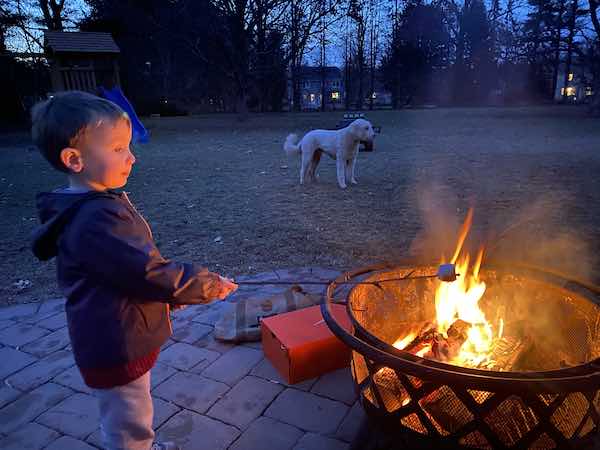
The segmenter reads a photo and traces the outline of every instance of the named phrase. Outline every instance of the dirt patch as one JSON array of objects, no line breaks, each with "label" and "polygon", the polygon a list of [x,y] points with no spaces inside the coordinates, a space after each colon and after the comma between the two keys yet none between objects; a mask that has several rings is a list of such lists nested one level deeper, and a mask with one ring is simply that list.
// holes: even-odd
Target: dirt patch
[{"label": "dirt patch", "polygon": [[[359,184],[342,191],[336,186],[334,161],[324,157],[318,170],[319,180],[315,185],[299,186],[299,158],[287,158],[281,147],[287,133],[333,127],[342,114],[325,113],[254,115],[241,124],[231,115],[149,119],[147,123],[152,132],[151,142],[134,150],[138,159],[126,190],[152,226],[158,244],[164,256],[206,264],[211,270],[233,276],[280,268],[314,265],[339,269],[405,257],[425,223],[417,202],[420,195],[435,184],[434,199],[459,219],[470,205],[475,205],[475,223],[482,236],[508,225],[535,205],[543,205],[544,213],[528,234],[539,240],[525,240],[534,251],[550,242],[568,246],[570,241],[561,241],[561,232],[569,230],[590,246],[580,251],[592,255],[600,251],[600,125],[580,108],[554,107],[546,108],[408,110],[396,112],[376,111],[367,116],[383,128],[374,153],[361,153],[356,167]],[[55,280],[55,264],[36,262],[29,249],[28,237],[37,222],[34,199],[36,193],[63,185],[63,175],[52,170],[31,147],[26,133],[0,136],[0,197],[2,246],[0,268],[4,278],[0,291],[2,304],[34,301],[60,295]],[[568,268],[575,270],[586,262],[585,275],[597,279],[598,268],[593,260],[569,256]],[[543,262],[564,262],[559,246]],[[446,241],[453,242],[452,224],[448,222]]]}]

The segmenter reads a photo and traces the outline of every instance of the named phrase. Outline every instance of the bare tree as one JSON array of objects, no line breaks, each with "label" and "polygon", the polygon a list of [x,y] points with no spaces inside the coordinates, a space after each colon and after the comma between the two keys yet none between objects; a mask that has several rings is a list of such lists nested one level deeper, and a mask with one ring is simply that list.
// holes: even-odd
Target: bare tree
[{"label": "bare tree", "polygon": [[373,111],[374,103],[376,73],[377,61],[379,51],[379,31],[380,5],[373,0],[370,0],[369,5],[368,14],[370,19],[369,36],[369,70],[370,78],[369,101],[369,109]]},{"label": "bare tree", "polygon": [[22,0],[13,0],[9,1],[5,1],[0,4],[0,13],[2,17],[2,21],[6,22],[7,27],[13,27],[19,30],[29,53],[39,53],[39,49],[43,48],[43,42],[36,33],[32,24],[33,20],[32,14]]},{"label": "bare tree", "polygon": [[[563,92],[563,99],[565,99],[567,95],[567,90],[566,88],[568,84],[571,69],[573,52],[573,41],[575,33],[575,27],[577,15],[578,7],[578,0],[572,0],[571,4],[571,8],[568,25],[567,50],[563,85],[565,88]],[[562,7],[562,0],[561,5]]]},{"label": "bare tree", "polygon": [[[554,32],[553,47],[554,45],[554,56],[553,61],[554,67],[552,85],[552,96],[556,91],[560,62],[560,58],[562,38],[562,33],[564,25],[565,0],[558,0],[559,4],[559,8],[558,12],[557,23]],[[572,36],[570,36],[570,41],[572,44]]]},{"label": "bare tree", "polygon": [[304,56],[307,52],[309,41],[314,37],[320,34],[322,29],[327,30],[341,18],[335,14],[345,0],[287,0],[286,24],[289,46],[289,51],[287,59],[290,69],[293,110],[298,111],[301,105],[300,70]]},{"label": "bare tree", "polygon": [[591,20],[597,35],[597,39],[600,39],[600,21],[598,18],[598,9],[600,5],[600,1],[596,0],[589,0],[590,12]]},{"label": "bare tree", "polygon": [[39,0],[39,6],[43,14],[44,23],[48,30],[58,31],[62,31],[64,29],[63,22],[64,20],[63,13],[65,5],[65,0]]},{"label": "bare tree", "polygon": [[[600,50],[600,21],[598,17],[598,10],[600,5],[600,1],[596,0],[589,0],[589,7],[590,15],[594,29],[596,33],[595,46],[595,57],[599,59],[598,53]],[[595,115],[600,115],[600,71],[597,66],[594,75],[594,80],[593,91],[594,95],[590,107],[590,112]]]},{"label": "bare tree", "polygon": [[26,20],[25,16],[12,5],[6,0],[0,0],[0,54],[6,52],[6,40],[9,29],[13,27],[17,27]]},{"label": "bare tree", "polygon": [[323,13],[325,8],[325,1],[321,0],[321,10],[322,12],[320,20],[320,35],[319,40],[320,56],[319,60],[320,64],[321,88],[321,111],[326,111],[327,90],[326,85],[327,80],[326,71],[326,54],[327,38],[325,24],[325,17]]},{"label": "bare tree", "polygon": [[364,99],[364,75],[366,26],[367,14],[365,2],[367,0],[350,0],[348,16],[355,21],[357,29],[356,36],[356,60],[358,67],[358,95],[357,108],[362,110]]},{"label": "bare tree", "polygon": [[343,39],[344,37],[344,101],[345,109],[348,110],[350,109],[350,102],[351,98],[350,94],[351,78],[351,69],[352,41],[350,38],[350,28],[348,24],[349,17],[346,15],[345,19],[344,34]]},{"label": "bare tree", "polygon": [[236,111],[244,118],[248,112],[247,103],[250,89],[251,67],[250,69],[251,53],[257,38],[262,40],[259,44],[258,49],[264,48],[264,39],[267,28],[278,19],[279,7],[283,4],[283,0],[212,0],[213,4],[222,15],[226,24],[222,38],[223,52],[227,62],[226,72],[233,81],[236,92]]}]

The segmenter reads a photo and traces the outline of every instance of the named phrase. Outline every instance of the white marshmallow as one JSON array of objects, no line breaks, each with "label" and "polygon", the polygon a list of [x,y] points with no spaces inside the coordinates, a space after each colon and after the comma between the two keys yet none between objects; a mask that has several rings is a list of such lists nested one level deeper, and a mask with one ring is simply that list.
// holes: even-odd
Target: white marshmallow
[{"label": "white marshmallow", "polygon": [[442,281],[447,282],[451,282],[456,280],[457,276],[455,269],[455,264],[443,264],[438,267],[437,277]]}]

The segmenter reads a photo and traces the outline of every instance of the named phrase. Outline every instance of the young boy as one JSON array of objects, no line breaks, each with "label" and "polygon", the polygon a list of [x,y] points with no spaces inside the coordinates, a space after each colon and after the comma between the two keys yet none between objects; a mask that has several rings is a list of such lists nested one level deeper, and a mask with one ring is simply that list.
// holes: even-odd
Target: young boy
[{"label": "young boy", "polygon": [[75,360],[86,384],[92,388],[99,401],[102,434],[107,450],[177,450],[173,443],[153,443],[154,433],[152,429],[153,407],[150,391],[150,370],[156,362],[161,347],[172,333],[168,307],[205,303],[224,298],[238,288],[233,282],[194,264],[184,264],[165,259],[155,245],[149,226],[124,193],[112,190],[124,187],[136,158],[130,151],[131,122],[125,113],[115,104],[90,94],[74,91],[58,95],[35,106],[32,115],[32,136],[41,153],[53,167],[67,174],[69,186],[49,193],[37,194],[37,204],[42,225],[37,228],[33,237],[33,253],[43,261],[56,256],[58,282],[67,299],[66,310],[69,332]]}]

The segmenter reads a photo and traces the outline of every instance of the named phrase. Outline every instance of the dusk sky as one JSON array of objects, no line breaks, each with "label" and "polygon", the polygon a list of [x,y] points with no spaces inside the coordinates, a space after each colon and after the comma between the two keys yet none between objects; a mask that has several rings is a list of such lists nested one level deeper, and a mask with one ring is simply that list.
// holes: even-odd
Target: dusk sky
[{"label": "dusk sky", "polygon": [[[330,42],[327,47],[327,65],[332,65],[339,66],[343,65],[343,57],[346,38],[344,33],[345,29],[349,27],[351,33],[354,28],[351,21],[344,19],[329,28],[330,32],[328,38]],[[378,36],[379,47],[378,58],[380,57],[387,38],[390,27],[390,20],[387,16],[387,10],[393,2],[382,0],[378,2],[379,7]],[[9,34],[7,43],[10,50],[21,52],[32,51],[39,51],[42,49],[34,48],[28,49],[21,31],[17,29],[13,29]],[[83,16],[88,10],[87,4],[81,0],[67,0],[66,4],[69,9],[77,12],[71,16],[76,20]],[[305,56],[305,63],[312,65],[317,65],[319,58],[319,49],[315,42],[311,43],[312,51],[308,50]],[[518,0],[515,12],[516,17],[520,20],[525,20],[527,13],[527,4],[526,0]],[[42,37],[42,30],[34,28],[31,32],[39,37]],[[502,0],[502,7],[507,3]],[[366,50],[369,51],[368,44]],[[34,11],[39,10],[35,7]]]}]

